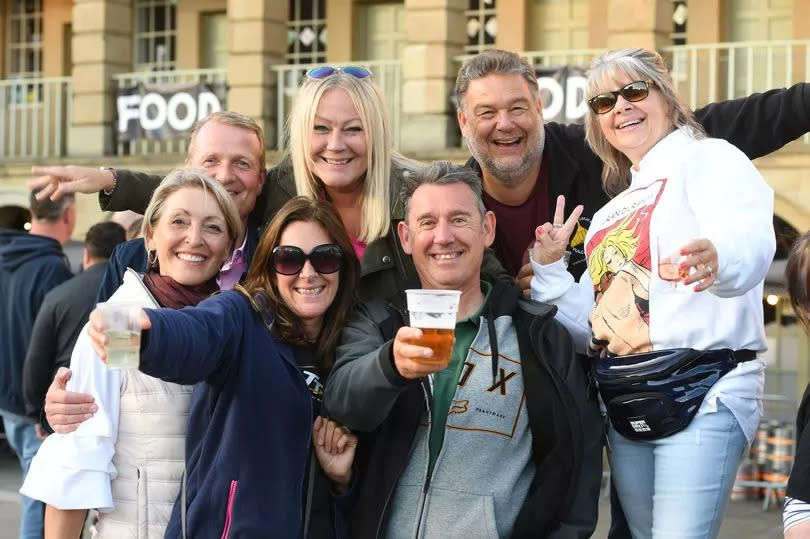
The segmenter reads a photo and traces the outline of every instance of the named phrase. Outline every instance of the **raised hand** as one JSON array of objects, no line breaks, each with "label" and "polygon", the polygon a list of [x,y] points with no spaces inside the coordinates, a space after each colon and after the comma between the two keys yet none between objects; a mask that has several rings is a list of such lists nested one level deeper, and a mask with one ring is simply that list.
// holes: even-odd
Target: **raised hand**
[{"label": "raised hand", "polygon": [[317,459],[325,475],[332,481],[339,492],[344,492],[348,489],[352,475],[352,466],[358,441],[357,436],[335,422],[319,416],[313,424],[313,445]]},{"label": "raised hand", "polygon": [[531,256],[534,261],[542,265],[550,264],[563,258],[567,249],[572,234],[584,209],[582,205],[578,205],[572,212],[568,219],[564,220],[565,197],[561,194],[557,199],[553,223],[546,223],[536,228],[535,233],[535,242],[532,248]]},{"label": "raised hand", "polygon": [[[91,345],[100,359],[105,363],[107,359],[106,352],[106,346],[109,340],[105,332],[105,326],[103,317],[98,309],[94,309],[91,313],[89,318],[88,333]],[[151,329],[151,323],[145,312],[141,308],[140,313],[140,326],[142,330],[146,330]]]},{"label": "raised hand", "polygon": [[55,201],[60,199],[67,194],[78,193],[90,194],[113,188],[115,181],[112,171],[91,167],[69,165],[67,166],[32,166],[32,172],[36,177],[28,181],[29,189],[41,189],[36,196],[38,200],[43,200],[48,197]]},{"label": "raised hand", "polygon": [[399,329],[394,340],[393,347],[394,364],[397,370],[402,377],[409,379],[417,379],[442,370],[449,364],[450,359],[439,362],[432,360],[433,352],[431,348],[413,344],[414,341],[422,337],[422,331],[418,328],[404,326]]}]

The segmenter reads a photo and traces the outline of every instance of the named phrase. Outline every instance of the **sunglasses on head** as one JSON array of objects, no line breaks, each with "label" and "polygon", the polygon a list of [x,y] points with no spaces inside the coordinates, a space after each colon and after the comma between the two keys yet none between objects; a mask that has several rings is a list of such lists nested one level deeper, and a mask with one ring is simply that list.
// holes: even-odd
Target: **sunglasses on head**
[{"label": "sunglasses on head", "polygon": [[284,275],[294,275],[300,273],[308,259],[315,271],[321,274],[329,274],[334,273],[341,269],[343,262],[343,250],[336,244],[323,244],[317,246],[307,255],[300,247],[283,245],[277,246],[272,250],[272,262],[274,270],[278,273]]},{"label": "sunglasses on head", "polygon": [[655,83],[651,81],[634,81],[615,91],[604,92],[593,97],[588,100],[588,104],[595,114],[604,114],[612,110],[615,107],[619,94],[628,102],[636,102],[644,100],[649,94],[649,87]]},{"label": "sunglasses on head", "polygon": [[337,73],[344,73],[358,79],[362,79],[372,77],[373,73],[364,67],[353,65],[348,66],[321,66],[310,69],[306,72],[306,76],[311,79],[320,80],[328,78]]}]

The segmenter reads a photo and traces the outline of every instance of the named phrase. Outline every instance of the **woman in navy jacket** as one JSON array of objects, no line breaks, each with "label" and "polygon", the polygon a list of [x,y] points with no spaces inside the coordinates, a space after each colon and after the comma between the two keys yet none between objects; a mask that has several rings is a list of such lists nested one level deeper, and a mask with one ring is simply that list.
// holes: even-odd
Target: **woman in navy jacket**
[{"label": "woman in navy jacket", "polygon": [[[174,508],[165,537],[300,537],[310,530],[311,497],[307,495],[309,468],[317,469],[309,459],[313,421],[323,388],[317,379],[328,371],[340,332],[353,301],[360,268],[342,223],[330,203],[297,197],[282,208],[262,236],[243,288],[212,296],[195,307],[174,311],[167,309],[146,309],[142,318],[141,372],[182,384],[199,383],[193,396],[186,447],[186,487]],[[352,435],[320,419],[316,423],[318,461],[337,492],[333,498],[339,506],[351,478],[351,467],[356,441]],[[104,345],[103,329],[94,313],[92,335],[97,348]],[[340,509],[332,517],[334,535],[343,535]]]}]

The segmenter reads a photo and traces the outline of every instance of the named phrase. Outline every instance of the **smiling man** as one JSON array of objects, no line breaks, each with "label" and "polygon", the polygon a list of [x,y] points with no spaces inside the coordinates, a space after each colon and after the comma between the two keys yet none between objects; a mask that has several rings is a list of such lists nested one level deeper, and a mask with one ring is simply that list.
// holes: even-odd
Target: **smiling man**
[{"label": "smiling man", "polygon": [[[570,240],[569,270],[577,279],[585,268],[583,242],[592,214],[607,202],[608,197],[601,183],[602,163],[586,144],[584,126],[543,123],[542,106],[534,70],[516,53],[493,49],[475,56],[465,63],[459,71],[455,89],[459,125],[472,155],[467,165],[480,173],[483,181],[483,204],[497,216],[498,228],[493,248],[508,272],[519,277],[521,288],[528,290],[531,275],[526,248],[534,241],[535,227],[550,221],[558,196],[565,195],[565,216],[578,205],[583,205],[585,210]],[[710,137],[727,139],[752,159],[768,154],[807,132],[810,127],[810,85],[803,83],[787,89],[774,90],[740,99],[712,104],[694,112]]]},{"label": "smiling man", "polygon": [[554,319],[554,307],[523,299],[520,290],[509,282],[482,280],[480,269],[484,251],[495,237],[495,216],[483,207],[480,178],[468,168],[439,161],[405,180],[403,196],[405,219],[397,228],[404,250],[412,256],[422,287],[462,291],[450,361],[431,361],[432,349],[412,344],[422,331],[409,325],[403,293],[390,300],[360,304],[346,327],[325,392],[325,407],[332,417],[356,431],[369,433],[361,440],[355,502],[350,521],[352,537],[545,537],[588,538],[595,527],[601,468],[601,423],[595,396],[587,385],[584,358],[574,353],[569,335]]}]

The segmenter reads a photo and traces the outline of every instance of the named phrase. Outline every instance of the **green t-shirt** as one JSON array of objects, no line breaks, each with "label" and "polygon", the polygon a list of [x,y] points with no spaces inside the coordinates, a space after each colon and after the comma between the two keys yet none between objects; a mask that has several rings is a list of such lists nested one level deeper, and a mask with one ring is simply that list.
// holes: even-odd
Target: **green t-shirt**
[{"label": "green t-shirt", "polygon": [[451,360],[447,368],[433,375],[433,391],[432,418],[429,439],[430,456],[428,473],[431,474],[443,442],[447,418],[456,390],[463,366],[471,345],[478,332],[482,312],[487,303],[491,288],[491,284],[481,281],[481,290],[484,295],[484,299],[478,311],[466,319],[457,322],[455,329],[455,340],[451,355]]}]

